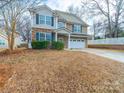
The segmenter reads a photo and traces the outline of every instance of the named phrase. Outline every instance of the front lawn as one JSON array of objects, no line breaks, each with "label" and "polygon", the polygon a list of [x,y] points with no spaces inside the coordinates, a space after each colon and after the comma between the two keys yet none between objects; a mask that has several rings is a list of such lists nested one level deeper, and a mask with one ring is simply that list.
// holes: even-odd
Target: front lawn
[{"label": "front lawn", "polygon": [[15,53],[11,55],[0,55],[0,77],[7,77],[5,78],[7,79],[2,79],[0,78],[0,81],[1,93],[124,93],[124,64],[100,57],[91,54],[79,52],[64,51],[48,50],[25,50],[23,51],[18,52],[20,53]]}]

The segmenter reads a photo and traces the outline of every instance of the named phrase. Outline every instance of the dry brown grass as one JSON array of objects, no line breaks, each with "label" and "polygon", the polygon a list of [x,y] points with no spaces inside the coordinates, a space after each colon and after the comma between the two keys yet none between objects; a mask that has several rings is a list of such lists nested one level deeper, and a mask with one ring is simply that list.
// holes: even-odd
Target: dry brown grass
[{"label": "dry brown grass", "polygon": [[2,88],[1,93],[124,93],[124,64],[123,64],[107,59],[86,53],[78,52],[58,51],[46,50],[26,50],[18,54],[16,54],[4,56],[0,56],[0,60],[2,64],[7,63],[11,64],[12,72],[13,70],[13,75],[7,80],[5,86],[4,84],[4,88]]},{"label": "dry brown grass", "polygon": [[0,88],[2,88],[6,82],[11,76],[12,74],[12,70],[10,65],[2,64],[0,66]]}]

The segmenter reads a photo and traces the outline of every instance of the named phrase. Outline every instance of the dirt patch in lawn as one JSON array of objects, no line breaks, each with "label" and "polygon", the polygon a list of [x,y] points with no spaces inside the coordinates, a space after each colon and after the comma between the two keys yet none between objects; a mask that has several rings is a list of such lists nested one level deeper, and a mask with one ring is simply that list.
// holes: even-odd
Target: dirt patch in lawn
[{"label": "dirt patch in lawn", "polygon": [[1,89],[11,76],[12,74],[12,70],[10,65],[2,64],[0,64],[0,89]]},{"label": "dirt patch in lawn", "polygon": [[5,49],[0,51],[0,56],[6,56],[10,55],[8,56],[14,55],[21,54],[25,53],[27,49],[19,48],[21,49],[18,49],[11,51],[9,49]]},{"label": "dirt patch in lawn", "polygon": [[15,55],[7,56],[1,56],[0,59],[2,63],[8,63],[12,65],[13,69],[13,74],[11,78],[5,85],[1,93],[123,93],[124,91],[124,64],[119,63],[112,60],[107,59],[90,54],[87,53],[77,52],[61,51],[43,50],[25,50],[25,53]]}]

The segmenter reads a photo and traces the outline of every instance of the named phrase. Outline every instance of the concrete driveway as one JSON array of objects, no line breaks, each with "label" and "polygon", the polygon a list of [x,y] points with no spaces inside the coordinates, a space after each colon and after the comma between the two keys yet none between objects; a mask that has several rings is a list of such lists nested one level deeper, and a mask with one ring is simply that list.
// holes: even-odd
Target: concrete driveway
[{"label": "concrete driveway", "polygon": [[116,61],[123,62],[124,64],[124,49],[123,51],[119,50],[114,50],[100,49],[96,49],[86,48],[88,49],[81,50],[81,51],[93,54],[104,57],[109,58]]},{"label": "concrete driveway", "polygon": [[122,50],[113,50],[101,49],[97,49],[87,48],[79,51],[90,53],[93,54],[104,57],[114,60],[120,62],[124,63],[124,50],[120,51]]}]

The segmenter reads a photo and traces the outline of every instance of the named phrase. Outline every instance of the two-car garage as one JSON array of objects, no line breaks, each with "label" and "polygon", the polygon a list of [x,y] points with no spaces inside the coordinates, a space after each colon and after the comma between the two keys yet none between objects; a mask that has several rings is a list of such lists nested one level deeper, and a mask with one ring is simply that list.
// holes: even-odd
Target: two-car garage
[{"label": "two-car garage", "polygon": [[85,48],[86,46],[85,40],[83,39],[70,39],[70,48],[79,49]]}]

